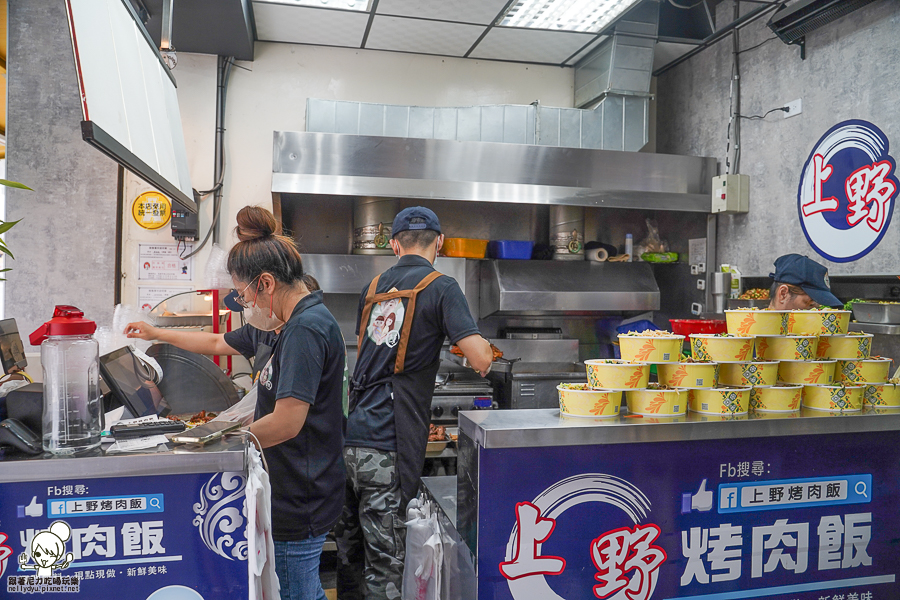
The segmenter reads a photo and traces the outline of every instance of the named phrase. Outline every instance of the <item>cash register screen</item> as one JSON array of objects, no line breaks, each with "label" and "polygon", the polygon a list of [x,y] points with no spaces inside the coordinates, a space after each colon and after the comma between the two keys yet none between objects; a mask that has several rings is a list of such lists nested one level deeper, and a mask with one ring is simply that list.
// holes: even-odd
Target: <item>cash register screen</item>
[{"label": "cash register screen", "polygon": [[136,417],[156,414],[160,416],[166,416],[170,411],[169,405],[152,379],[152,369],[141,362],[133,353],[129,347],[125,347],[100,357],[101,376],[113,393],[129,410]]}]

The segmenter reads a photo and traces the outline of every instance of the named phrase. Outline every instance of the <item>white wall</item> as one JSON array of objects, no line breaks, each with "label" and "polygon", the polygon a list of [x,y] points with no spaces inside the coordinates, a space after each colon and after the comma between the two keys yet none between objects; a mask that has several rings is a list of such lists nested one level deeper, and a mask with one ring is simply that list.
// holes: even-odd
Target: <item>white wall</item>
[{"label": "white wall", "polygon": [[[271,208],[272,142],[274,130],[304,131],[306,98],[317,98],[430,106],[458,106],[492,104],[527,104],[537,100],[546,106],[573,107],[574,70],[564,68],[372,51],[272,43],[256,43],[256,61],[238,63],[231,74],[226,107],[226,171],[223,206],[220,221],[221,243],[226,249],[234,243],[232,232],[239,208],[253,203]],[[175,75],[193,186],[197,189],[210,189],[213,181],[216,63],[214,56],[179,53]],[[150,186],[130,176],[126,186],[125,221],[123,302],[133,304],[137,302],[137,242],[173,242],[169,226],[150,232],[137,227],[131,216],[131,203]],[[208,247],[195,257],[195,288],[203,288],[202,273],[208,257]],[[211,196],[201,206],[201,234],[205,234],[211,221]]]}]

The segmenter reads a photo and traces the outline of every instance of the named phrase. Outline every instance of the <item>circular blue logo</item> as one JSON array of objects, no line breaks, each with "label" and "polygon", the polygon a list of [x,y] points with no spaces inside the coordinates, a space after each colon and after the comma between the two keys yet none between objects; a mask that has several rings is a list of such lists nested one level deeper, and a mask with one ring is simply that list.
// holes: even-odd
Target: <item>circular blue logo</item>
[{"label": "circular blue logo", "polygon": [[803,231],[810,244],[820,255],[834,262],[853,262],[871,252],[880,242],[889,227],[896,197],[900,184],[895,174],[895,161],[889,154],[889,141],[883,132],[873,124],[863,120],[848,120],[836,125],[823,135],[811,152],[802,170],[798,193],[798,212]]}]

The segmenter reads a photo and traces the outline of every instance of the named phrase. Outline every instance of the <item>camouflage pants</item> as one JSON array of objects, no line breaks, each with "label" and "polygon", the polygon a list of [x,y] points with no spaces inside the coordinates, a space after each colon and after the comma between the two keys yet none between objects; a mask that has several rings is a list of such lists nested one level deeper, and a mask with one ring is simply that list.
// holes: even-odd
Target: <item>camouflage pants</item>
[{"label": "camouflage pants", "polygon": [[400,600],[405,551],[405,527],[398,513],[401,494],[396,468],[396,453],[356,447],[346,447],[344,452],[347,474],[345,503],[342,515],[335,528],[338,559],[337,572],[337,590],[339,600]]}]

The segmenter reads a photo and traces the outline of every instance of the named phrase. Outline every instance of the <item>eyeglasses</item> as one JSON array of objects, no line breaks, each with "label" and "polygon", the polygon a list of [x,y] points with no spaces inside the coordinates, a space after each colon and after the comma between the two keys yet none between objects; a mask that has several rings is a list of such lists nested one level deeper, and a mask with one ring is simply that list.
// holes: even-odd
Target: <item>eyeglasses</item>
[{"label": "eyeglasses", "polygon": [[[260,276],[259,275],[253,279],[241,292],[237,293],[236,302],[244,308],[248,308],[252,305],[245,300],[244,301],[243,295],[249,287],[253,285],[253,282],[257,280]],[[235,288],[234,291],[238,291]]]}]

